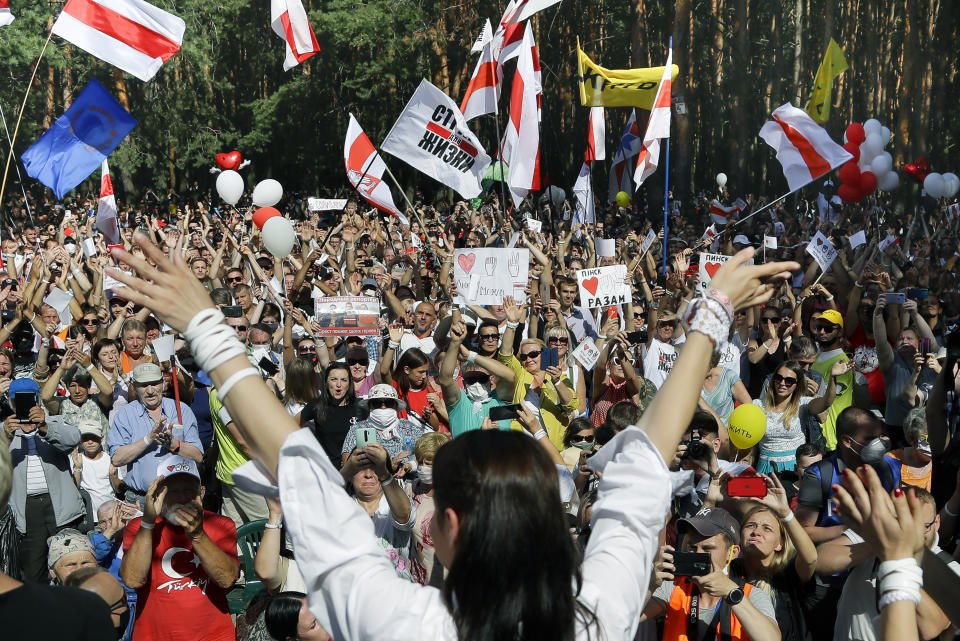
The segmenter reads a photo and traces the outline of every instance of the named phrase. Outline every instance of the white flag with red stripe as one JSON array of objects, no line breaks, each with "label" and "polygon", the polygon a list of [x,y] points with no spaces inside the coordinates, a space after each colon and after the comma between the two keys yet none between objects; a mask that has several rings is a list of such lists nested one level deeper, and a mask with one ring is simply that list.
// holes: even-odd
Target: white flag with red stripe
[{"label": "white flag with red stripe", "polygon": [[574,224],[583,224],[595,222],[595,206],[593,194],[590,167],[588,163],[584,161],[576,182],[573,188],[576,200],[576,205],[574,215]]},{"label": "white flag with red stripe", "polygon": [[10,10],[8,0],[0,0],[0,26],[4,26],[8,25],[15,19],[13,15]]},{"label": "white flag with red stripe", "polygon": [[482,52],[487,45],[493,41],[493,30],[489,19],[486,20],[480,34],[475,41],[471,49],[471,53],[477,53]]},{"label": "white flag with red stripe", "polygon": [[603,107],[592,107],[589,112],[587,147],[585,154],[585,162],[590,163],[596,160],[605,160],[605,115]]},{"label": "white flag with red stripe", "polygon": [[384,161],[360,126],[354,116],[350,114],[349,126],[345,140],[344,153],[345,166],[348,179],[361,196],[372,205],[397,217],[401,223],[406,225],[410,223],[397,208],[393,200],[389,187],[383,179],[386,168]]},{"label": "white flag with red stripe", "polygon": [[722,205],[717,199],[710,202],[710,215],[713,222],[725,226],[731,217],[735,218],[743,210],[737,204],[726,206]]},{"label": "white flag with red stripe", "polygon": [[509,174],[507,182],[515,205],[518,206],[530,191],[537,188],[539,183],[538,169],[539,159],[538,91],[539,85],[536,79],[533,57],[534,43],[532,29],[526,28],[512,87],[510,117],[506,129],[501,158],[509,165]]},{"label": "white flag with red stripe", "polygon": [[524,37],[525,30],[520,15],[527,0],[510,0],[494,35],[494,57],[501,66],[507,61],[519,55],[519,48]]},{"label": "white flag with red stripe", "polygon": [[640,151],[636,168],[634,175],[635,189],[639,188],[646,178],[653,174],[658,166],[660,149],[660,140],[670,136],[670,118],[672,87],[672,48],[671,48],[650,114],[643,140],[643,147]]},{"label": "white flag with red stripe", "polygon": [[482,48],[480,57],[460,107],[462,113],[467,120],[486,114],[496,113],[503,73],[502,66],[497,64],[492,40]]},{"label": "white flag with red stripe", "polygon": [[776,155],[781,164],[791,192],[799,189],[853,158],[851,154],[832,140],[826,130],[819,125],[804,111],[795,107],[789,102],[773,111],[773,121],[765,123],[759,133],[760,137],[776,151]]},{"label": "white flag with red stripe", "polygon": [[636,117],[636,109],[632,109],[619,145],[615,153],[611,168],[608,189],[608,202],[613,203],[616,199],[616,195],[620,190],[629,194],[633,192],[632,181],[627,162],[631,158],[637,155],[642,147],[642,142]]},{"label": "white flag with red stripe", "polygon": [[283,67],[285,72],[320,51],[320,48],[301,0],[271,0],[271,25],[276,34],[286,41],[286,52]]},{"label": "white flag with red stripe", "polygon": [[103,235],[107,245],[112,246],[118,245],[122,247],[122,241],[118,223],[118,216],[116,202],[107,160],[103,160],[101,171],[101,187],[96,218],[94,227]]},{"label": "white flag with red stripe", "polygon": [[51,31],[91,54],[145,81],[149,81],[158,71],[164,62],[180,50],[186,23],[181,18],[141,0],[68,0]]}]

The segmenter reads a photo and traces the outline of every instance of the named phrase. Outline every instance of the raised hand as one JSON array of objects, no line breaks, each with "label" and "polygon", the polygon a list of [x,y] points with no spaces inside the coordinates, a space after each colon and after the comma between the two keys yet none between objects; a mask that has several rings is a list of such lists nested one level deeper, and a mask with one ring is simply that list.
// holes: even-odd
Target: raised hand
[{"label": "raised hand", "polygon": [[513,296],[506,296],[504,299],[503,306],[509,322],[517,323],[521,321],[523,317],[523,311],[522,306],[518,306]]},{"label": "raised hand", "polygon": [[736,310],[763,303],[770,299],[775,290],[775,286],[767,281],[787,279],[791,272],[800,269],[800,265],[792,261],[779,262],[748,266],[743,264],[755,255],[755,248],[749,247],[737,253],[718,270],[711,281],[711,287],[720,291],[729,296]]}]

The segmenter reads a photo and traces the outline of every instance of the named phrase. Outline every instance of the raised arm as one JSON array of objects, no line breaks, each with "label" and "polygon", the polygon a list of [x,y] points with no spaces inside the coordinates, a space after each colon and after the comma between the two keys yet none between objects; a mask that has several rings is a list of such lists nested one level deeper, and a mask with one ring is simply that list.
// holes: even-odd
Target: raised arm
[{"label": "raised arm", "polygon": [[885,338],[887,335],[884,314],[886,307],[886,299],[881,296],[878,299],[874,310],[873,323],[873,328],[874,336],[879,339],[876,343],[879,364],[879,368],[883,373],[891,366],[894,361],[894,353],[892,348]]}]

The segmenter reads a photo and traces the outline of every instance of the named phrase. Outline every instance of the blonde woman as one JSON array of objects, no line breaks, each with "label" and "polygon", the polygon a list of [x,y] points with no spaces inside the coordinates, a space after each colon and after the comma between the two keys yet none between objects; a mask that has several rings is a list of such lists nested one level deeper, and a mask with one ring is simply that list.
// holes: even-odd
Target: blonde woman
[{"label": "blonde woman", "polygon": [[584,376],[582,366],[572,355],[573,351],[572,344],[572,335],[565,327],[558,324],[548,329],[545,335],[547,347],[557,349],[559,367],[565,371],[576,393],[579,402],[574,414],[570,419],[585,415],[587,397]]}]

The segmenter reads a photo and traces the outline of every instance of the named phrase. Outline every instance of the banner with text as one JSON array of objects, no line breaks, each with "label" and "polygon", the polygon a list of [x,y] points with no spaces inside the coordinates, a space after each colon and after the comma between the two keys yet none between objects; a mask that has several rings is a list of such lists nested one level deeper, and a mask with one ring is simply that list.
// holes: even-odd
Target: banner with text
[{"label": "banner with text", "polygon": [[592,308],[613,306],[625,304],[631,300],[631,287],[625,283],[627,269],[626,265],[613,265],[602,267],[580,270],[577,273],[581,305],[586,308]]},{"label": "banner with text", "polygon": [[360,296],[339,296],[337,297],[323,297],[315,299],[314,314],[314,320],[319,327],[315,327],[315,334],[322,336],[330,336],[339,335],[343,336],[358,335],[378,336],[381,332],[379,325],[380,309],[378,297]]},{"label": "banner with text", "polygon": [[501,305],[505,296],[513,296],[519,305],[526,300],[525,290],[528,280],[529,250],[525,248],[465,248],[454,250],[454,278],[458,294],[453,301],[458,304]]},{"label": "banner with text", "polygon": [[721,266],[732,257],[721,254],[710,254],[700,253],[699,278],[698,289],[702,291],[708,286],[716,272]]}]

